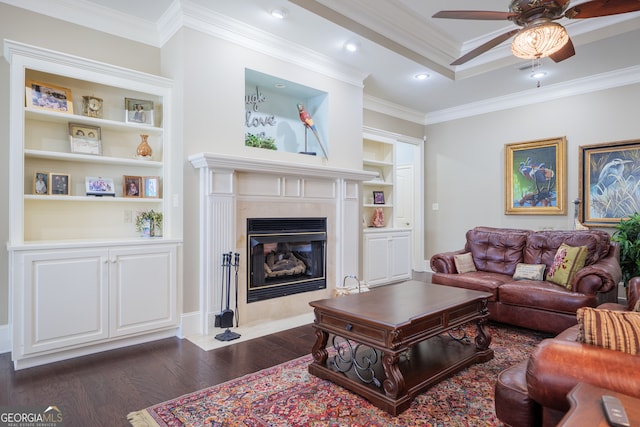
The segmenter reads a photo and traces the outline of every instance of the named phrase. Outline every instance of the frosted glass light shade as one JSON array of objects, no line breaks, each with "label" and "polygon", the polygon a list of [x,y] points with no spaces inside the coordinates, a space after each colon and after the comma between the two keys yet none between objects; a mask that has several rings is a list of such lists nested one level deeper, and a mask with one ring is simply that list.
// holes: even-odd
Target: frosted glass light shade
[{"label": "frosted glass light shade", "polygon": [[568,41],[569,37],[564,27],[559,24],[552,22],[544,22],[533,24],[519,32],[514,39],[512,43],[512,51],[515,56],[526,59],[534,59],[548,56],[560,50]]}]

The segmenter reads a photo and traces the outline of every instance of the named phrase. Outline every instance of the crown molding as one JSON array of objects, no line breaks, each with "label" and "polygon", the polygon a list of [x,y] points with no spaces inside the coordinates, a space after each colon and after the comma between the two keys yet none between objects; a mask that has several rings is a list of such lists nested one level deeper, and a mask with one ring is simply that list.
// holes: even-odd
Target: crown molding
[{"label": "crown molding", "polygon": [[276,36],[270,33],[208,9],[183,0],[182,5],[182,25],[195,30],[265,54],[269,56],[322,74],[358,87],[364,87],[364,80],[369,74],[345,65],[325,55],[320,54],[313,50]]},{"label": "crown molding", "polygon": [[0,0],[3,3],[103,32],[160,48],[181,28],[186,27],[214,36],[284,61],[322,74],[358,87],[364,87],[364,80],[368,74],[345,65],[305,47],[273,35],[269,33],[213,11],[188,0],[175,0],[156,23],[133,17],[96,4],[77,0],[58,0],[54,2],[47,0]]},{"label": "crown molding", "polygon": [[425,113],[402,106],[379,98],[364,94],[363,97],[363,107],[364,109],[376,112],[411,122],[417,123],[422,125],[425,124]]},{"label": "crown molding", "polygon": [[92,3],[76,0],[0,0],[0,2],[19,8],[84,27],[103,32],[144,44],[160,47],[158,29],[156,23],[129,15],[115,10]]},{"label": "crown molding", "polygon": [[489,99],[443,110],[427,113],[423,124],[429,125],[464,118],[487,113],[524,106],[597,91],[640,83],[640,65],[626,68],[570,81],[527,90],[504,96]]}]

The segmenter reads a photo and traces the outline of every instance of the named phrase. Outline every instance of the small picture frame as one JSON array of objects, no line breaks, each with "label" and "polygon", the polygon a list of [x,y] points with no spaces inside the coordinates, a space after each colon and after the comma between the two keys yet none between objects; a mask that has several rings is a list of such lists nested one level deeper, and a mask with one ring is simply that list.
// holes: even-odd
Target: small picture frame
[{"label": "small picture frame", "polygon": [[38,195],[45,195],[49,194],[49,173],[47,172],[35,171],[34,174],[33,190],[33,194]]},{"label": "small picture frame", "polygon": [[71,153],[80,154],[102,155],[101,136],[101,132],[100,127],[84,125],[85,124],[69,123],[70,149]]},{"label": "small picture frame", "polygon": [[123,197],[133,197],[137,198],[142,197],[143,192],[142,177],[140,176],[123,176]]},{"label": "small picture frame", "polygon": [[85,181],[86,193],[87,196],[110,196],[115,197],[115,189],[113,179],[109,178],[97,177],[85,177]]},{"label": "small picture frame", "polygon": [[154,102],[147,100],[142,100],[129,98],[125,98],[125,122],[137,124],[152,125],[154,124]]},{"label": "small picture frame", "polygon": [[37,82],[38,81],[28,80],[25,85],[26,95],[26,106],[33,108],[47,110],[69,114],[73,114],[73,107],[71,90],[69,89],[45,83]]},{"label": "small picture frame", "polygon": [[158,176],[144,176],[143,179],[143,198],[160,198],[160,180]]},{"label": "small picture frame", "polygon": [[49,173],[49,195],[70,195],[70,174],[53,173]]},{"label": "small picture frame", "polygon": [[384,205],[385,203],[385,199],[384,192],[382,191],[373,191],[373,203],[377,205]]}]

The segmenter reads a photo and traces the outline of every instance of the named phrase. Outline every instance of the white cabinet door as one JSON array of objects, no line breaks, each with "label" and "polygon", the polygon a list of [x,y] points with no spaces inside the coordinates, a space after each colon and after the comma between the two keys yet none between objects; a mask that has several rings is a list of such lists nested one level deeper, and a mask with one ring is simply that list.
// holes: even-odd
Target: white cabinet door
[{"label": "white cabinet door", "polygon": [[364,280],[367,285],[372,286],[387,283],[389,278],[389,239],[387,233],[383,234],[369,234],[365,235],[364,255]]},{"label": "white cabinet door", "polygon": [[389,241],[390,248],[389,255],[389,268],[390,280],[393,281],[408,280],[411,276],[411,235],[409,230],[405,232],[394,232]]},{"label": "white cabinet door", "polygon": [[21,336],[15,336],[15,340],[23,339],[22,355],[88,343],[108,337],[108,287],[107,250],[56,250],[54,251],[32,252],[17,257],[16,267],[22,261],[24,281],[24,290],[15,289],[16,297],[22,295],[24,312],[20,318],[23,323],[23,331]]},{"label": "white cabinet door", "polygon": [[176,245],[155,245],[126,248],[112,249],[110,253],[110,292],[111,310],[110,333],[112,337],[134,334],[164,327],[177,325],[177,298]]},{"label": "white cabinet door", "polygon": [[364,261],[363,272],[364,282],[370,286],[375,286],[410,279],[411,275],[411,240],[410,231],[399,231],[390,231],[366,233],[364,239]]}]

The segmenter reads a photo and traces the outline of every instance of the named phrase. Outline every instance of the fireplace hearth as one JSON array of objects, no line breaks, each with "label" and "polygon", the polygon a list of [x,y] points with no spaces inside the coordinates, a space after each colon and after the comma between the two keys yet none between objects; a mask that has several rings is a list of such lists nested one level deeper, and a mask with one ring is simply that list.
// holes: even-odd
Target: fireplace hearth
[{"label": "fireplace hearth", "polygon": [[327,233],[326,218],[247,218],[247,250],[248,254],[247,289],[247,303],[322,289],[326,289],[326,237]]}]

